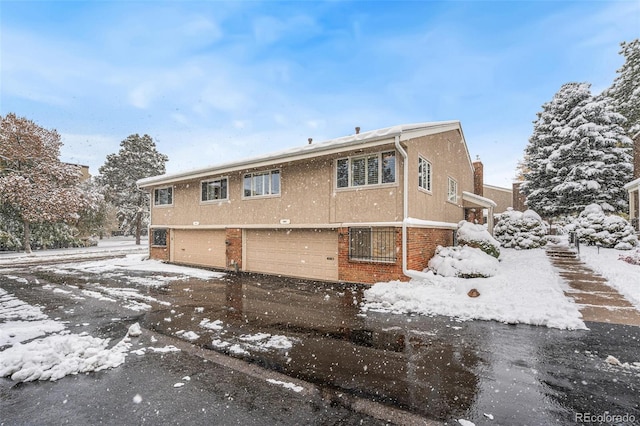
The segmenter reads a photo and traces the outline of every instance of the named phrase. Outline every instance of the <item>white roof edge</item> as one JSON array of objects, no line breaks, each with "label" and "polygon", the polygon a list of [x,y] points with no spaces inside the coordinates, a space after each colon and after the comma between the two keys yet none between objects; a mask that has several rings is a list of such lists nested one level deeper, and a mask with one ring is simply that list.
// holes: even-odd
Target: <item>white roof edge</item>
[{"label": "white roof edge", "polygon": [[181,172],[150,177],[138,180],[137,184],[140,189],[158,185],[168,184],[180,181],[200,178],[216,174],[227,173],[247,168],[261,167],[274,164],[285,160],[290,161],[345,151],[358,146],[374,146],[378,144],[391,143],[394,136],[400,136],[402,141],[410,139],[418,136],[432,134],[459,128],[462,133],[460,121],[429,122],[400,125],[370,131],[297,147],[250,158]]},{"label": "white roof edge", "polygon": [[463,200],[467,200],[478,204],[485,207],[497,207],[497,203],[496,203],[492,200],[488,198],[484,197],[465,191],[462,192],[463,198]]},{"label": "white roof edge", "polygon": [[640,187],[640,178],[638,178],[624,185],[623,187],[625,190],[629,190],[637,186]]}]

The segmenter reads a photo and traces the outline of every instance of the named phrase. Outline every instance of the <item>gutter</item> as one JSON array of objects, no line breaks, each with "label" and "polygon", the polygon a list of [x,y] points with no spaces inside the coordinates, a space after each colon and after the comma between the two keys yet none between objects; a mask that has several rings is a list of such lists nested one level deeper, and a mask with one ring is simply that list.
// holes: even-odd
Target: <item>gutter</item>
[{"label": "gutter", "polygon": [[407,267],[407,259],[408,255],[407,250],[407,231],[408,209],[408,186],[409,182],[408,175],[408,155],[404,148],[400,145],[400,134],[395,135],[395,146],[397,150],[403,156],[403,210],[402,233],[402,270],[404,275],[413,279],[421,279],[425,277],[424,273],[420,271],[410,270]]}]

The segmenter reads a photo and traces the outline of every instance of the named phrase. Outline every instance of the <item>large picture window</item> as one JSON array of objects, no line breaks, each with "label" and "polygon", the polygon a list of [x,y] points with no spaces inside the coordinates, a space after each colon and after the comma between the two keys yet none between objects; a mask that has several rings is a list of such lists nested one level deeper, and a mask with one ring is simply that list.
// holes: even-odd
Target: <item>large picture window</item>
[{"label": "large picture window", "polygon": [[245,174],[244,179],[244,197],[258,197],[280,195],[280,170],[272,170],[272,171],[252,173],[250,174]]},{"label": "large picture window", "polygon": [[349,260],[356,260],[378,262],[396,262],[396,233],[394,228],[353,227],[349,229]]},{"label": "large picture window", "polygon": [[154,205],[158,206],[165,205],[172,205],[173,203],[172,190],[174,189],[171,187],[167,187],[165,188],[158,188],[154,190]]},{"label": "large picture window", "polygon": [[396,159],[394,150],[388,152],[378,153],[355,157],[344,158],[336,160],[336,184],[338,188],[358,187],[362,186],[386,184],[396,182]]},{"label": "large picture window", "polygon": [[418,173],[418,186],[423,189],[430,192],[431,190],[432,179],[431,172],[431,163],[425,159],[419,156]]},{"label": "large picture window", "polygon": [[206,201],[227,200],[228,198],[228,178],[215,179],[217,180],[203,181],[201,184],[201,201],[206,202]]}]

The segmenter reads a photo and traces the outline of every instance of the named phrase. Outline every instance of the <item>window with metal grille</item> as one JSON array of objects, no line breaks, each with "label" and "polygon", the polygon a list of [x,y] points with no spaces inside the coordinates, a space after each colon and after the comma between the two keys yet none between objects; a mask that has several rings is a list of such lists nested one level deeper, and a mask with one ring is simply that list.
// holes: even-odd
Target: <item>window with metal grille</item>
[{"label": "window with metal grille", "polygon": [[167,244],[167,229],[153,229],[153,246],[166,246]]},{"label": "window with metal grille", "polygon": [[353,227],[349,229],[349,260],[358,260],[378,262],[396,262],[396,232],[394,228]]}]

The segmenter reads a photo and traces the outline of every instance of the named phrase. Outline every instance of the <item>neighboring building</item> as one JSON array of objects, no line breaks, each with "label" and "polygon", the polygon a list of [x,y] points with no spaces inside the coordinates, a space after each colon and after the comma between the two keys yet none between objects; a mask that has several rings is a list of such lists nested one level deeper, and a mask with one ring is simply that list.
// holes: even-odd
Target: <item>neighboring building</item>
[{"label": "neighboring building", "polygon": [[640,131],[633,138],[633,174],[634,180],[623,187],[628,191],[629,203],[629,215],[630,221],[636,230],[636,231],[640,232],[640,159]]},{"label": "neighboring building", "polygon": [[450,121],[397,126],[356,134],[316,144],[312,143],[282,152],[181,173],[163,175],[140,180],[137,186],[151,192],[150,254],[154,258],[177,263],[332,281],[373,283],[378,281],[405,280],[416,271],[423,271],[438,245],[452,245],[456,224],[479,209],[493,210],[495,202],[474,193],[474,170],[459,121]]},{"label": "neighboring building", "polygon": [[494,201],[497,205],[494,210],[497,213],[501,213],[507,211],[508,208],[513,207],[513,190],[511,189],[494,186],[485,184],[483,188],[483,196],[484,196]]}]

